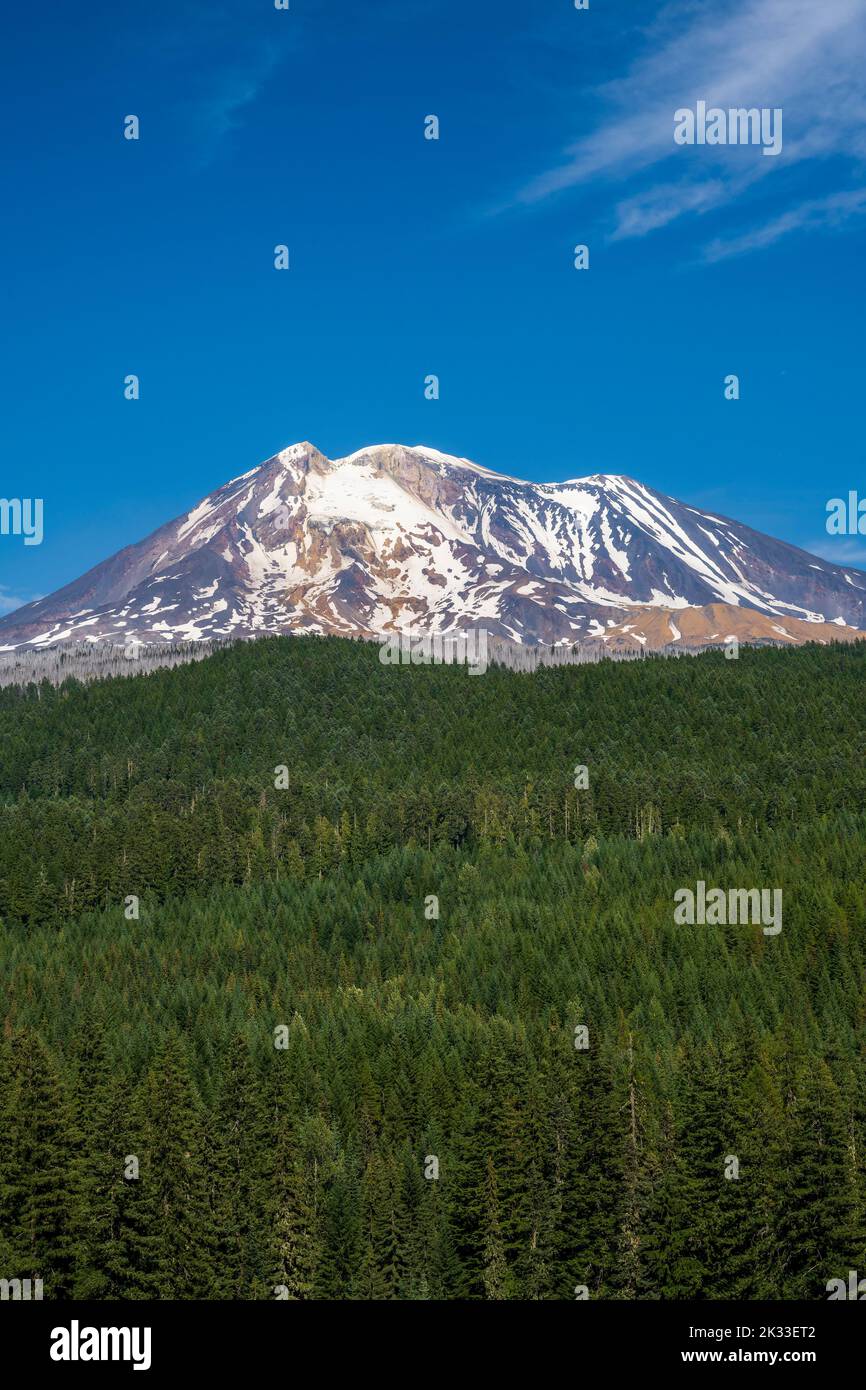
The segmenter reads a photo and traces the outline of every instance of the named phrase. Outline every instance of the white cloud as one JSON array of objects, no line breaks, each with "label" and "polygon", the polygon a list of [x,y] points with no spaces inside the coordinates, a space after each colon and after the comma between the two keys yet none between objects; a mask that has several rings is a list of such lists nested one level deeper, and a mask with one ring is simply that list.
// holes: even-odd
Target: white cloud
[{"label": "white cloud", "polygon": [[[642,236],[688,213],[701,213],[733,203],[759,180],[765,193],[783,184],[786,195],[806,162],[840,158],[849,166],[866,160],[866,90],[862,78],[866,57],[866,7],[863,0],[729,0],[724,6],[713,0],[675,0],[646,34],[647,48],[625,76],[598,89],[608,117],[590,134],[566,148],[562,161],[525,185],[515,201],[534,205],[557,193],[598,180],[621,182],[650,175],[656,182],[617,204],[615,238]],[[765,160],[753,146],[676,146],[673,139],[674,111],[702,100],[719,107],[782,107],[784,114],[784,146],[778,158]],[[834,210],[836,222],[860,206],[841,201]],[[822,218],[806,214],[798,225],[818,225]],[[788,177],[767,183],[768,174],[786,170]],[[752,249],[747,237],[741,238],[740,250]]]},{"label": "white cloud", "polygon": [[790,232],[809,227],[835,226],[853,216],[866,214],[866,186],[850,191],[804,202],[763,225],[744,234],[727,240],[717,239],[708,244],[704,251],[704,259],[713,262],[771,245]]},{"label": "white cloud", "polygon": [[616,206],[617,223],[612,239],[642,236],[667,224],[686,212],[703,213],[728,197],[728,186],[721,180],[716,179],[694,184],[661,184],[644,193],[623,201]]}]

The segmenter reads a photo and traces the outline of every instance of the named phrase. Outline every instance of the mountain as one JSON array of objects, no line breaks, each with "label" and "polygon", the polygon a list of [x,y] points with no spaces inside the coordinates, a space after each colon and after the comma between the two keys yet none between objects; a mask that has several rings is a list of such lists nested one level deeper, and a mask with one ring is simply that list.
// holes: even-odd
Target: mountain
[{"label": "mountain", "polygon": [[600,474],[549,485],[522,481],[422,446],[375,445],[331,462],[309,443],[295,444],[214,491],[188,512],[103,562],[69,585],[0,619],[0,651],[80,640],[160,643],[294,631],[369,637],[405,627],[419,633],[476,628],[523,643],[597,642],[613,650],[711,646],[734,634],[744,641],[791,643],[854,637],[866,626],[866,574],[835,565],[722,516],[700,511],[625,476]]}]

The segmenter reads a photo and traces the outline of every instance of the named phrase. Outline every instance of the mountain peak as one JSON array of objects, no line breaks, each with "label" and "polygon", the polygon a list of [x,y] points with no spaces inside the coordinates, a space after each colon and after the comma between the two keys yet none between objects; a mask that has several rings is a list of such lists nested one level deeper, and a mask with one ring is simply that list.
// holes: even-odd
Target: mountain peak
[{"label": "mountain peak", "polygon": [[259,467],[266,468],[270,465],[277,464],[283,468],[291,468],[299,464],[314,464],[324,467],[330,466],[330,462],[310,441],[303,441],[286,446]]},{"label": "mountain peak", "polygon": [[[0,618],[0,649],[99,640],[162,642],[301,631],[370,637],[406,628],[429,633],[478,628],[520,642],[649,646],[722,642],[731,630],[785,642],[851,635],[866,627],[866,575],[814,559],[791,546],[672,499],[627,475],[599,473],[550,484],[522,481],[426,445],[373,444],[332,461],[304,440],[287,446],[257,467],[224,484],[186,513],[118,552],[61,591]],[[751,625],[734,622],[740,609],[752,612]],[[685,621],[686,610],[706,616]]]}]

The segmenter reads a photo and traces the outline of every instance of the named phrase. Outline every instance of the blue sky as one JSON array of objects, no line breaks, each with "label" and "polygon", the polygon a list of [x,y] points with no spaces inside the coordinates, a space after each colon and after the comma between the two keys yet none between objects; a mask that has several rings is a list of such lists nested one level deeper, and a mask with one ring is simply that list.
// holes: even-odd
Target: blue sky
[{"label": "blue sky", "polygon": [[[866,543],[824,534],[826,500],[866,486],[862,421],[866,199],[866,8],[862,0],[594,0],[581,12],[568,0],[294,0],[285,12],[265,0],[151,0],[121,5],[93,0],[85,6],[18,7],[6,16],[2,117],[6,195],[0,222],[3,324],[0,496],[44,498],[44,543],[0,535],[0,612],[59,586],[292,441],[308,439],[333,458],[374,442],[426,443],[517,476],[547,480],[618,471],[846,563],[866,564]],[[783,108],[784,150],[774,159],[754,147],[675,146],[674,110],[697,102]],[[590,245],[590,271],[573,269],[575,244]],[[273,269],[276,244],[290,246],[291,270]],[[140,376],[141,399],[124,400],[126,374]],[[741,400],[724,400],[727,374],[740,376]],[[126,115],[140,117],[140,140],[122,138]],[[424,399],[424,378],[439,375],[440,400]],[[440,140],[423,139],[427,115],[440,117]]]}]

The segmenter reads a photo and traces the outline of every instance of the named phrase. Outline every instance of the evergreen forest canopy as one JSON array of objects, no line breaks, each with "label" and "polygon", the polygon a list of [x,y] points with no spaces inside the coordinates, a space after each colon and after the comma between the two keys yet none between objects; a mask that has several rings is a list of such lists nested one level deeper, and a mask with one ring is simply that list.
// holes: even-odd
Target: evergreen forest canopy
[{"label": "evergreen forest canopy", "polygon": [[[859,644],[591,665],[471,677],[460,667],[382,667],[375,645],[297,636],[236,645],[199,663],[130,678],[0,690],[0,1280],[42,1278],[46,1298],[323,1299],[827,1298],[826,1282],[866,1268],[866,952],[864,938],[866,651]],[[757,926],[674,925],[673,893],[700,880],[725,888],[782,888],[785,930],[772,939]]]}]

